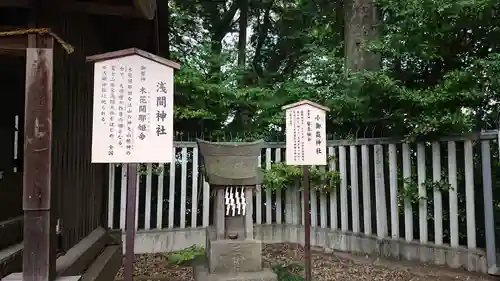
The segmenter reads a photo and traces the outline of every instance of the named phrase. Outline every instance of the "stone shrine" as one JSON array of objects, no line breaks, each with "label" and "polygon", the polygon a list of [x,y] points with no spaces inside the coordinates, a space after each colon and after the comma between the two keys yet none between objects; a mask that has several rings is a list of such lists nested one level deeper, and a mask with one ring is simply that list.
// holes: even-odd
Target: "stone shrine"
[{"label": "stone shrine", "polygon": [[257,164],[264,142],[260,140],[255,142],[229,143],[214,143],[201,140],[197,140],[201,158],[202,172],[211,189],[215,193],[214,200],[214,226],[206,229],[206,258],[203,263],[194,266],[194,278],[198,281],[275,281],[278,277],[270,270],[262,267],[262,242],[253,238],[253,193],[258,185],[262,184],[262,174]]}]

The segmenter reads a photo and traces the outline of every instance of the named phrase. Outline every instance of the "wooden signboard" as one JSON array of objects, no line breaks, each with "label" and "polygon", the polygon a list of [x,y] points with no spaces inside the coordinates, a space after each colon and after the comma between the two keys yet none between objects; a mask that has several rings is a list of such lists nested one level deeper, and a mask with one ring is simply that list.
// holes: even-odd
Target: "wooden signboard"
[{"label": "wooden signboard", "polygon": [[94,61],[94,91],[92,157],[92,163],[171,163],[173,156],[173,137],[174,69],[180,68],[178,64],[137,49],[130,49],[91,57],[88,59]]},{"label": "wooden signboard", "polygon": [[330,109],[310,101],[305,100],[282,107],[286,112],[286,165],[327,165],[326,113]]}]

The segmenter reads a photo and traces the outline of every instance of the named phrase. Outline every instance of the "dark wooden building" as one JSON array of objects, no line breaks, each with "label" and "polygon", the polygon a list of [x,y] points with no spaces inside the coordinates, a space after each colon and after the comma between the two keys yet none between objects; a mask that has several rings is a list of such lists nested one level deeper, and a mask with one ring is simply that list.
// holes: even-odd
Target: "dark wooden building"
[{"label": "dark wooden building", "polygon": [[[157,4],[155,0],[89,0],[85,1],[71,0],[0,0],[0,78],[2,103],[0,101],[0,278],[14,272],[21,271],[23,244],[23,172],[32,164],[23,162],[26,147],[25,138],[26,94],[28,86],[26,48],[35,46],[42,36],[54,38],[53,49],[52,123],[50,188],[51,192],[50,209],[58,242],[51,244],[57,251],[57,265],[47,280],[52,280],[57,276],[80,275],[84,272],[92,272],[84,276],[87,280],[95,280],[104,276],[102,272],[91,266],[97,261],[111,264],[112,269],[121,265],[121,240],[112,237],[105,227],[107,219],[106,204],[107,200],[108,166],[101,164],[91,164],[90,152],[91,148],[93,80],[92,65],[85,62],[86,56],[132,47],[158,53],[158,41]],[[52,34],[37,35],[37,28],[50,28]],[[68,55],[71,46],[75,50]],[[35,276],[33,280],[45,280]],[[24,188],[28,184],[24,178]]]}]

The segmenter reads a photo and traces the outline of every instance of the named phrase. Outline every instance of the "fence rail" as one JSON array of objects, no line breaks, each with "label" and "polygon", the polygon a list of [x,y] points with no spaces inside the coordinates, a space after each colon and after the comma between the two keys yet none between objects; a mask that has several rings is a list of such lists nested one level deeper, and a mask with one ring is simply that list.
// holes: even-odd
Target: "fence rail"
[{"label": "fence rail", "polygon": [[[448,137],[437,140],[411,143],[386,138],[328,141],[328,154],[333,157],[327,167],[340,173],[341,181],[339,188],[327,194],[312,192],[310,199],[312,226],[386,238],[401,239],[422,244],[447,245],[454,247],[464,246],[469,249],[492,247],[495,252],[495,237],[486,231],[489,227],[495,229],[493,213],[500,210],[498,196],[491,187],[500,185],[498,157],[498,130],[463,136]],[[210,198],[210,187],[203,180],[198,170],[198,149],[195,142],[177,142],[173,164],[148,164],[139,172],[136,224],[138,230],[205,227],[211,223]],[[303,224],[302,208],[304,203],[296,189],[291,188],[281,191],[269,192],[260,187],[254,199],[254,224]],[[126,186],[127,170],[124,165],[110,165],[108,226],[115,228],[125,228]],[[285,143],[267,143],[259,159],[259,164],[266,169],[285,159]]]}]

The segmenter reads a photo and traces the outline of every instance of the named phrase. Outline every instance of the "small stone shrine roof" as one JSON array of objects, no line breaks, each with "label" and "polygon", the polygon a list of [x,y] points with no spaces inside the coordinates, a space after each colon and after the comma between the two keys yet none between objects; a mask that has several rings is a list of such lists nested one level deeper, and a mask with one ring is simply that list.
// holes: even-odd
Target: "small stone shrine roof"
[{"label": "small stone shrine roof", "polygon": [[199,148],[203,167],[202,172],[206,178],[207,182],[211,185],[218,186],[253,186],[262,184],[262,175],[257,162],[264,144],[264,140],[260,140],[253,142],[242,142],[238,143],[234,142],[210,142],[199,139],[196,140]]}]

